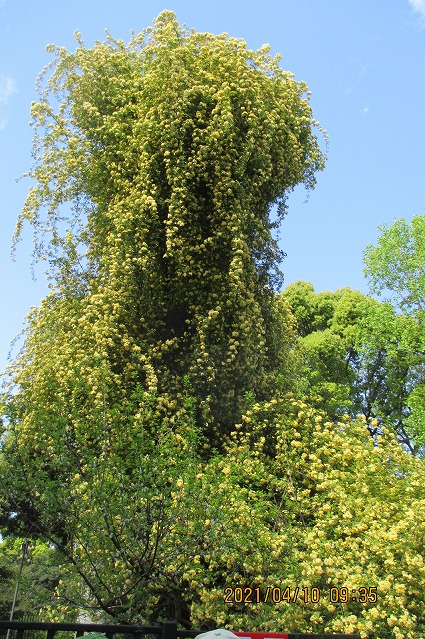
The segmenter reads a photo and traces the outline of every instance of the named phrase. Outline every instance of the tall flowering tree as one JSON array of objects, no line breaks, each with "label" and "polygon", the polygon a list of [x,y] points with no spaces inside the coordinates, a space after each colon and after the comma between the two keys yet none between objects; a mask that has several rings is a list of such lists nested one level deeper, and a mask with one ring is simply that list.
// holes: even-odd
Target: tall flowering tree
[{"label": "tall flowering tree", "polygon": [[[50,47],[55,56],[49,80],[40,86],[41,100],[32,106],[35,162],[30,174],[36,181],[23,210],[17,230],[28,219],[37,230],[36,253],[52,263],[53,298],[78,299],[79,321],[88,323],[100,357],[118,373],[122,382],[133,374],[146,387],[178,393],[183,375],[190,374],[200,401],[199,409],[205,429],[226,431],[238,413],[244,391],[267,392],[270,374],[278,365],[282,354],[275,328],[280,319],[271,294],[279,280],[281,254],[271,232],[283,217],[286,194],[298,183],[313,187],[317,170],[323,169],[324,158],[318,145],[306,87],[278,66],[279,57],[271,59],[266,45],[256,52],[248,50],[242,40],[183,30],[171,12],[163,12],[154,23],[154,27],[133,38],[128,46],[109,38],[88,51],[80,40],[76,53]],[[278,220],[273,224],[269,214],[273,203],[278,205]]]},{"label": "tall flowering tree", "polygon": [[[298,181],[313,187],[315,172],[323,166],[305,86],[280,69],[264,47],[253,53],[240,40],[185,31],[170,12],[164,12],[147,31],[126,44],[110,39],[87,50],[80,39],[75,53],[53,48],[55,59],[40,81],[40,103],[33,105],[35,163],[30,174],[36,181],[20,219],[35,226],[36,256],[50,261],[51,293],[29,317],[26,343],[10,370],[10,387],[4,402],[7,417],[0,458],[0,523],[5,533],[41,536],[64,557],[57,569],[57,594],[42,614],[61,620],[84,608],[89,614],[135,623],[176,617],[181,625],[300,632],[358,632],[363,638],[414,639],[425,633],[425,563],[424,559],[425,479],[423,460],[408,455],[381,424],[375,441],[369,434],[375,423],[320,411],[321,401],[300,398],[301,381],[287,394],[289,380],[297,375],[295,320],[284,297],[272,294],[279,281],[279,255],[269,209],[276,202],[282,219],[286,194]],[[298,313],[299,331],[308,318]]]},{"label": "tall flowering tree", "polygon": [[[40,100],[32,105],[35,162],[28,175],[35,181],[18,222],[17,237],[28,220],[35,230],[35,257],[50,262],[51,293],[29,317],[26,343],[11,369],[11,387],[8,405],[9,432],[4,452],[10,468],[20,466],[20,474],[9,473],[3,487],[13,511],[20,514],[21,527],[37,531],[59,548],[82,581],[81,592],[68,594],[72,601],[86,595],[95,607],[119,619],[140,619],[142,606],[154,618],[171,603],[185,617],[178,578],[161,591],[171,557],[196,555],[199,538],[191,533],[181,550],[165,542],[186,521],[180,489],[194,484],[200,465],[224,439],[242,413],[246,396],[266,399],[274,389],[276,374],[285,364],[292,327],[290,314],[273,293],[279,282],[280,253],[274,238],[270,206],[278,205],[278,222],[283,218],[286,194],[299,182],[311,188],[324,161],[315,132],[320,130],[312,117],[307,87],[279,67],[279,57],[272,59],[267,46],[251,52],[242,40],[185,30],[172,13],[165,10],[141,35],[134,35],[128,45],[110,38],[88,50],[79,36],[75,53],[49,46],[54,59],[39,79]],[[198,514],[204,516],[209,504],[202,503]]]}]

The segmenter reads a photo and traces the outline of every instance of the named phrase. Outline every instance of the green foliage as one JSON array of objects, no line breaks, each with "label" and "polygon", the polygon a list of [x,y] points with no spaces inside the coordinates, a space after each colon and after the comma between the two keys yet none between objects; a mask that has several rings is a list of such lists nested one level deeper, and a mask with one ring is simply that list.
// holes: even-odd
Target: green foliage
[{"label": "green foliage", "polygon": [[[194,625],[227,626],[235,630],[286,630],[290,632],[358,632],[362,637],[373,636],[397,638],[417,637],[423,632],[425,571],[422,542],[424,516],[425,472],[423,463],[403,450],[387,429],[374,444],[365,419],[351,420],[347,414],[338,423],[327,421],[323,413],[288,395],[263,403],[257,402],[244,414],[227,441],[225,455],[212,458],[198,478],[197,503],[204,501],[209,507],[200,523],[199,552],[185,567],[184,577]],[[361,588],[376,588],[377,600],[364,603],[351,600],[351,593]],[[350,594],[348,602],[330,602],[330,588],[344,586]],[[252,588],[250,603],[237,600],[233,594],[239,586]],[[302,587],[310,594],[312,586],[319,589],[320,601],[304,603]],[[296,603],[281,597],[288,586],[293,596],[298,586],[300,594]],[[270,437],[274,443],[274,456],[269,455]],[[191,521],[197,507],[194,502],[189,516]],[[261,593],[260,602],[255,602],[256,592]],[[226,587],[229,603],[225,602]],[[269,598],[265,601],[268,586]]]},{"label": "green foliage", "polygon": [[55,590],[60,580],[61,574],[61,558],[58,552],[45,543],[38,539],[31,539],[29,552],[25,556],[21,573],[20,568],[22,557],[22,546],[24,539],[17,537],[8,537],[0,543],[0,619],[8,619],[10,615],[17,581],[18,587],[17,599],[13,618],[19,618],[25,615],[35,616],[46,613],[47,607],[51,606],[55,598]]},{"label": "green foliage", "polygon": [[[395,315],[392,309],[349,289],[316,295],[311,285],[298,283],[277,296],[280,257],[269,216],[271,204],[279,204],[279,224],[284,212],[285,195],[299,182],[313,187],[315,172],[324,167],[305,86],[281,69],[266,45],[254,53],[239,39],[190,32],[179,26],[172,12],[166,11],[128,45],[110,38],[87,50],[78,34],[76,53],[52,47],[55,59],[40,79],[40,102],[32,106],[35,162],[29,174],[36,181],[18,223],[17,236],[25,219],[35,227],[36,257],[50,260],[51,294],[29,315],[25,343],[10,369],[4,404],[5,426],[0,454],[0,524],[3,536],[0,570],[7,584],[15,573],[17,534],[45,539],[36,564],[51,580],[44,591],[33,558],[25,571],[36,570],[21,593],[50,620],[66,619],[82,610],[95,619],[148,623],[175,617],[181,626],[312,632],[352,632],[389,639],[411,639],[424,633],[425,567],[423,554],[425,481],[423,461],[405,452],[391,433],[407,427],[406,396],[421,405],[422,365],[416,319]],[[318,602],[264,601],[267,588],[320,589]],[[376,588],[377,601],[329,602],[329,588]],[[260,589],[262,600],[254,605],[231,600],[237,586]],[[422,413],[417,414],[407,438],[417,443]]]},{"label": "green foliage", "polygon": [[298,395],[309,394],[316,405],[324,409],[332,419],[348,412],[354,419],[359,413],[368,419],[370,433],[376,437],[382,425],[387,425],[398,437],[400,442],[415,454],[423,454],[424,432],[421,416],[422,411],[420,399],[425,378],[425,360],[422,351],[422,328],[414,318],[397,314],[389,304],[383,304],[358,292],[347,288],[332,293],[326,292],[315,294],[311,283],[297,282],[288,287],[281,296],[290,304],[292,312],[298,321],[299,337],[293,358],[297,357],[298,375],[305,383],[298,383]]},{"label": "green foliage", "polygon": [[[50,46],[55,59],[39,78],[40,101],[32,105],[35,162],[28,175],[35,180],[18,222],[16,240],[25,221],[32,223],[35,234],[35,258],[48,259],[52,293],[29,315],[24,346],[11,367],[7,398],[8,428],[2,452],[5,533],[36,531],[62,552],[68,573],[59,585],[61,599],[124,621],[177,616],[181,623],[189,623],[182,592],[181,571],[198,551],[197,513],[193,525],[187,517],[198,489],[194,478],[242,413],[246,402],[272,394],[276,375],[288,359],[294,322],[287,306],[272,293],[279,280],[280,253],[272,234],[270,207],[277,203],[281,220],[286,194],[300,181],[311,188],[324,162],[317,140],[306,86],[278,67],[279,57],[271,59],[268,45],[251,52],[242,40],[186,30],[179,26],[173,13],[165,10],[143,34],[133,36],[128,46],[111,38],[87,50],[79,37],[75,53]],[[210,507],[207,498],[199,504],[202,512]]]},{"label": "green foliage", "polygon": [[335,300],[335,295],[327,292],[315,294],[313,285],[308,282],[298,281],[285,289],[284,297],[291,309],[297,321],[297,331],[300,336],[304,337],[316,331],[322,331],[326,329],[333,315]]},{"label": "green foliage", "polygon": [[[49,259],[53,281],[52,305],[64,296],[76,302],[72,321],[91,328],[99,357],[111,364],[122,380],[132,374],[151,390],[179,393],[183,375],[191,375],[197,397],[199,418],[211,436],[216,432],[218,440],[240,414],[242,393],[255,387],[261,396],[267,396],[284,344],[272,290],[279,280],[280,251],[271,233],[284,214],[285,196],[298,182],[312,188],[316,171],[323,168],[324,159],[318,145],[306,87],[278,66],[279,56],[272,60],[265,45],[257,52],[248,50],[242,40],[186,30],[179,26],[172,12],[164,11],[147,31],[133,37],[128,46],[111,38],[87,50],[80,39],[75,53],[51,47],[56,59],[40,78],[40,102],[32,106],[35,163],[29,175],[38,182],[30,193],[18,224],[17,237],[25,219],[36,229],[36,256]],[[270,206],[279,204],[279,221],[271,223]]]},{"label": "green foliage", "polygon": [[[41,423],[34,424],[35,432],[19,428],[12,422],[9,436],[5,442],[4,455],[10,469],[4,478],[4,488],[10,496],[12,508],[25,518],[27,502],[31,507],[32,520],[24,522],[40,532],[61,551],[67,560],[60,591],[62,601],[77,601],[84,610],[97,609],[123,621],[138,620],[140,613],[149,614],[149,597],[146,593],[154,579],[156,589],[172,590],[172,585],[164,576],[165,568],[174,556],[180,556],[179,547],[171,548],[167,538],[173,528],[185,526],[185,507],[174,491],[182,482],[191,483],[198,464],[198,451],[202,449],[190,412],[163,395],[156,397],[145,392],[144,398],[131,410],[129,404],[105,406],[104,415],[94,412],[91,421],[65,421],[60,414],[56,424],[49,422],[49,429],[41,430]],[[22,471],[19,477],[12,473],[17,464]],[[187,544],[186,554],[194,553],[193,544]],[[70,609],[65,605],[63,615]]]},{"label": "green foliage", "polygon": [[368,245],[364,254],[365,273],[372,291],[379,295],[386,294],[393,303],[403,311],[422,318],[424,309],[425,273],[425,215],[414,216],[410,224],[405,219],[398,219],[390,228],[384,225],[379,228],[381,232],[376,246]]},{"label": "green foliage", "polygon": [[365,273],[372,291],[379,295],[384,294],[394,307],[406,315],[404,320],[406,328],[404,336],[405,351],[401,360],[401,368],[406,365],[406,353],[416,355],[416,372],[414,384],[409,384],[408,406],[411,411],[407,419],[408,429],[414,439],[423,447],[425,440],[425,433],[423,416],[425,411],[425,389],[423,381],[423,366],[425,319],[423,302],[425,293],[425,216],[421,215],[412,218],[410,225],[405,219],[399,219],[390,227],[384,226],[380,227],[381,232],[376,246],[368,245],[364,254]]}]

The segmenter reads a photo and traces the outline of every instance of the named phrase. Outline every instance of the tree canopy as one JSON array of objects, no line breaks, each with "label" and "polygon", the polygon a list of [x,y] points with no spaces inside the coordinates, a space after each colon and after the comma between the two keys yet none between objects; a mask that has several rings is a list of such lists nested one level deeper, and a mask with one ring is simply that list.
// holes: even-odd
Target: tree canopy
[{"label": "tree canopy", "polygon": [[379,228],[381,232],[376,246],[369,244],[366,249],[364,257],[365,267],[364,271],[372,291],[380,296],[383,292],[395,306],[405,312],[419,316],[423,319],[425,283],[425,215],[414,216],[410,224],[405,219],[397,219],[391,227],[383,225]]},{"label": "tree canopy", "polygon": [[421,418],[422,412],[417,399],[422,396],[425,377],[425,357],[423,351],[423,328],[415,317],[398,314],[389,303],[382,303],[357,291],[346,288],[333,293],[327,292],[315,293],[311,283],[297,282],[286,288],[282,295],[283,300],[288,304],[297,322],[298,338],[291,356],[295,362],[298,391],[299,395],[308,394],[313,402],[327,412],[330,418],[349,413],[353,419],[360,414],[367,419],[372,437],[378,435],[382,426],[389,428],[412,454],[423,455],[425,440],[425,432]]},{"label": "tree canopy", "polygon": [[[275,329],[280,315],[273,302],[272,290],[279,281],[281,253],[272,235],[271,205],[278,204],[278,221],[283,217],[286,194],[299,182],[311,188],[325,161],[317,140],[306,86],[278,66],[279,57],[270,58],[268,45],[255,52],[247,49],[245,41],[186,30],[178,25],[173,13],[165,11],[154,22],[154,27],[132,38],[128,46],[111,38],[87,50],[81,40],[75,54],[51,46],[55,57],[47,82],[40,81],[40,102],[32,105],[35,163],[29,175],[37,181],[26,202],[18,227],[28,219],[36,230],[36,256],[50,260],[53,296],[44,303],[56,305],[58,315],[73,316],[82,333],[87,326],[83,359],[76,363],[82,375],[93,371],[94,350],[124,385],[135,376],[147,388],[179,393],[184,374],[192,376],[204,424],[224,432],[240,411],[240,396],[255,387],[263,396],[270,384],[270,374],[281,354]],[[75,354],[63,353],[66,372]]]},{"label": "tree canopy", "polygon": [[[425,316],[424,312],[425,286],[425,215],[420,215],[412,218],[410,223],[403,219],[396,220],[393,225],[380,227],[381,233],[375,247],[371,244],[367,246],[364,257],[364,271],[372,291],[379,295],[384,295],[397,311],[405,316],[405,322],[409,319],[415,330],[409,331],[410,341],[407,350],[416,354],[417,363],[423,362],[425,338]],[[410,389],[408,404],[411,411],[408,420],[411,431],[424,446],[425,440],[424,426],[425,408],[425,390],[421,365],[416,365],[416,383]]]},{"label": "tree canopy", "polygon": [[[130,619],[140,614],[140,591],[160,572],[163,532],[185,515],[174,511],[173,498],[183,463],[187,472],[222,443],[245,408],[245,395],[264,399],[274,390],[276,373],[288,356],[292,317],[275,296],[281,255],[272,233],[271,206],[276,203],[282,219],[286,194],[299,182],[311,188],[325,161],[314,130],[321,131],[312,116],[307,88],[278,66],[279,58],[270,58],[268,45],[251,52],[242,40],[191,31],[179,26],[173,13],[165,10],[142,34],[133,36],[128,46],[110,37],[88,50],[79,36],[75,53],[51,46],[54,59],[39,79],[40,102],[32,104],[35,161],[28,175],[35,180],[18,223],[16,239],[25,220],[34,226],[36,259],[48,259],[52,293],[29,315],[26,342],[12,368],[8,405],[9,437],[7,447],[9,464],[21,464],[24,472],[8,484],[12,509],[21,513],[20,530],[38,530],[65,553],[102,609],[112,616]],[[107,581],[113,556],[123,569],[114,571],[116,585]],[[93,558],[94,546],[105,559],[99,568]]]},{"label": "tree canopy", "polygon": [[[423,461],[400,447],[394,412],[407,395],[398,368],[414,366],[405,352],[412,318],[396,317],[391,308],[349,290],[316,295],[310,284],[296,284],[280,295],[282,256],[273,232],[284,216],[286,196],[300,182],[310,189],[324,164],[306,85],[281,68],[266,46],[251,52],[242,40],[186,30],[169,10],[127,45],[110,37],[87,50],[78,33],[76,52],[50,46],[55,58],[39,79],[40,100],[32,106],[35,163],[28,174],[35,181],[18,222],[16,240],[26,221],[34,226],[35,258],[47,260],[52,291],[28,317],[25,343],[9,369],[3,401],[4,430],[0,455],[0,528],[6,540],[1,547],[0,570],[10,581],[17,538],[30,537],[51,573],[53,582],[33,600],[47,620],[71,619],[82,610],[95,619],[148,623],[175,617],[182,627],[283,630],[305,632],[355,632],[393,639],[411,639],[425,628],[425,573],[423,553],[425,486]],[[235,594],[246,587],[258,600],[245,603]],[[370,381],[384,370],[383,378],[373,394]],[[278,205],[277,221],[272,223],[271,206]]]}]

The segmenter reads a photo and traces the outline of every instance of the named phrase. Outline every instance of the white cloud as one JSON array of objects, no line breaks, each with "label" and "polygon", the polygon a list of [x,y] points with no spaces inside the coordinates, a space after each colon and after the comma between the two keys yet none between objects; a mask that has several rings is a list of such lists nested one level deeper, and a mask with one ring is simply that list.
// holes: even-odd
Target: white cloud
[{"label": "white cloud", "polygon": [[410,5],[414,11],[415,11],[419,13],[425,18],[425,0],[408,0]]},{"label": "white cloud", "polygon": [[362,111],[365,115],[366,114],[370,111],[370,108],[366,106],[366,108],[365,106],[362,110]]},{"label": "white cloud", "polygon": [[1,118],[0,119],[0,132],[4,130],[6,127],[6,123],[5,119]]},{"label": "white cloud", "polygon": [[4,76],[0,76],[0,104],[4,104],[7,103],[11,95],[13,95],[17,91],[16,84],[12,78]]}]

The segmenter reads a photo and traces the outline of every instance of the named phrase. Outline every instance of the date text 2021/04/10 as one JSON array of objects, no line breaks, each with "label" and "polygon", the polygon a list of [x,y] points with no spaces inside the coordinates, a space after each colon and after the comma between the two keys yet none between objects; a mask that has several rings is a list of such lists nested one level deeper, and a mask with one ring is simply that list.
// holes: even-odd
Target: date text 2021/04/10
[{"label": "date text 2021/04/10", "polygon": [[279,603],[283,602],[304,604],[313,603],[318,603],[324,596],[331,603],[340,603],[357,602],[363,604],[372,604],[376,603],[378,598],[376,587],[360,587],[356,589],[350,589],[346,587],[332,587],[325,591],[321,591],[318,587],[266,587],[262,588],[242,587],[225,587],[225,603],[233,604],[236,603],[250,604],[269,603]]}]

